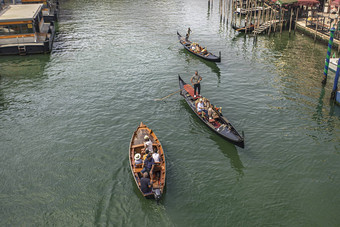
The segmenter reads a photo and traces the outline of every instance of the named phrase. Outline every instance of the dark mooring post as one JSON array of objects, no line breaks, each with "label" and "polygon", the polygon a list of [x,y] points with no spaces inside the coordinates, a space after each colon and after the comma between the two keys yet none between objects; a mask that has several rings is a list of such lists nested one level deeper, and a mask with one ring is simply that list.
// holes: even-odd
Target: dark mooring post
[{"label": "dark mooring post", "polygon": [[282,34],[283,25],[284,11],[285,10],[282,10],[281,6],[280,9],[280,18],[281,16],[280,21],[281,21],[280,24],[280,34]]},{"label": "dark mooring post", "polygon": [[330,36],[327,52],[325,65],[324,70],[324,74],[322,84],[326,84],[327,80],[329,64],[330,54],[331,56],[331,50],[333,42],[334,34],[335,30],[334,26],[333,28],[331,28],[330,32]]}]

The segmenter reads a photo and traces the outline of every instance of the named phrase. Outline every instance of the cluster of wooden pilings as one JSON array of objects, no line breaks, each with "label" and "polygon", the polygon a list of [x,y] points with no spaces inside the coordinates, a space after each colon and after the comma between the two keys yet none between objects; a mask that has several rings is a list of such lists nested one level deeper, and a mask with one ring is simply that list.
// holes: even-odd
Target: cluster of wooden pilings
[{"label": "cluster of wooden pilings", "polygon": [[[295,33],[296,27],[294,21],[296,21],[298,17],[299,11],[299,6],[289,5],[285,6],[285,7],[275,4],[270,1],[258,0],[219,0],[219,5],[220,23],[226,24],[228,26],[230,19],[230,23],[234,29],[241,32],[250,33],[256,36],[257,35],[262,33],[266,33],[269,35],[272,33],[280,32],[281,34],[283,29],[289,29],[289,34],[293,29]],[[208,4],[209,10],[213,5],[213,0],[208,0]]]}]

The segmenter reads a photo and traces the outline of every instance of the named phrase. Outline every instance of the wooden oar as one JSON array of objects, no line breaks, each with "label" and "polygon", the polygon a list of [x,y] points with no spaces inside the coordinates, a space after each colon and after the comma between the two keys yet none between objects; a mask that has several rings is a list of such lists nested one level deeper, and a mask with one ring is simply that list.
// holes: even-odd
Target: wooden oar
[{"label": "wooden oar", "polygon": [[181,90],[178,90],[160,99],[156,99],[153,101],[161,101],[177,93],[181,91],[183,89],[179,89]]}]

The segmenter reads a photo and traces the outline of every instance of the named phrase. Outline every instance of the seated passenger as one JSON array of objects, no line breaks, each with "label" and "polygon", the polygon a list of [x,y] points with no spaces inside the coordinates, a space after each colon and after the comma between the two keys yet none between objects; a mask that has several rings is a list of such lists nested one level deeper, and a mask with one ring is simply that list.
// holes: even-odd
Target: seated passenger
[{"label": "seated passenger", "polygon": [[209,112],[208,113],[207,115],[209,116],[209,119],[212,119],[212,112],[213,114],[212,110],[213,112],[212,106],[209,100],[205,98],[203,98],[203,101],[205,109]]},{"label": "seated passenger", "polygon": [[143,158],[143,162],[144,161],[149,153],[150,153],[148,149],[145,150],[145,155],[144,153],[142,160]]},{"label": "seated passenger", "polygon": [[148,174],[149,173],[145,172],[144,171],[143,176],[140,180],[140,186],[141,190],[144,194],[151,193],[152,189],[152,182],[151,184],[149,177],[148,179]]},{"label": "seated passenger", "polygon": [[203,99],[200,99],[199,103],[197,105],[197,112],[200,113],[204,112],[206,115],[207,116],[208,116],[208,112],[205,108],[204,106]]},{"label": "seated passenger", "polygon": [[136,153],[138,154],[135,154],[134,158],[135,162],[135,165],[142,164],[143,162],[141,158],[141,154],[140,153]]},{"label": "seated passenger", "polygon": [[205,47],[201,50],[201,53],[205,55],[208,54],[208,53]]},{"label": "seated passenger", "polygon": [[150,174],[150,170],[152,173],[154,165],[154,161],[151,154],[148,154],[146,159],[144,161],[143,165],[143,169],[141,170],[141,174],[142,173],[146,172]]},{"label": "seated passenger", "polygon": [[201,48],[198,44],[196,48],[197,53],[200,53],[201,52]]},{"label": "seated passenger", "polygon": [[154,158],[154,162],[160,162],[160,157],[157,150],[156,149],[152,155],[153,160]]}]

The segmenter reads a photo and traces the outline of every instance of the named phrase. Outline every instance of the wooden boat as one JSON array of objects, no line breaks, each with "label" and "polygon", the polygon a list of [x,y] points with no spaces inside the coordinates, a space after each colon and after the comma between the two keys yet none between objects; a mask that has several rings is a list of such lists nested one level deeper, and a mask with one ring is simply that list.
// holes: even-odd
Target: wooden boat
[{"label": "wooden boat", "polygon": [[[144,197],[149,198],[154,198],[158,201],[160,200],[163,193],[164,193],[166,173],[166,167],[164,151],[160,142],[156,136],[154,132],[141,122],[139,126],[133,134],[130,143],[129,153],[129,157],[130,167],[137,186],[140,191]],[[141,172],[143,164],[135,164],[135,160],[134,158],[136,154],[140,154],[142,158],[145,153],[142,149],[144,146],[144,136],[148,135],[153,144],[153,151],[157,150],[161,161],[154,164],[154,170],[153,174],[150,174],[151,179],[149,180],[153,183],[152,192],[148,193],[143,193],[140,187],[140,180],[142,176]]]},{"label": "wooden boat", "polygon": [[214,107],[213,110],[215,113],[215,118],[209,120],[208,116],[203,116],[196,111],[196,100],[203,97],[198,97],[194,98],[194,90],[191,85],[185,83],[179,75],[179,86],[181,90],[180,94],[182,95],[189,106],[200,120],[202,120],[210,129],[230,142],[244,149],[244,138],[237,131],[229,121],[224,117],[222,113],[218,110],[219,108]]},{"label": "wooden boat", "polygon": [[255,25],[253,24],[250,25],[246,27],[247,26],[241,27],[237,27],[236,25],[232,25],[232,28],[236,30],[237,31],[241,32],[245,32],[247,27],[247,32],[251,32],[255,30],[254,29]]},{"label": "wooden boat", "polygon": [[217,56],[209,52],[206,54],[200,53],[202,52],[197,53],[193,51],[190,47],[192,43],[191,41],[187,40],[183,37],[177,32],[178,38],[180,42],[186,50],[195,55],[209,61],[216,62],[221,62],[221,52],[219,52],[219,56]]}]

